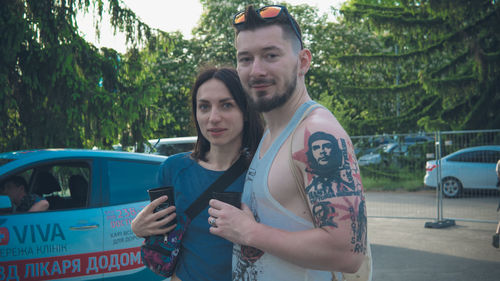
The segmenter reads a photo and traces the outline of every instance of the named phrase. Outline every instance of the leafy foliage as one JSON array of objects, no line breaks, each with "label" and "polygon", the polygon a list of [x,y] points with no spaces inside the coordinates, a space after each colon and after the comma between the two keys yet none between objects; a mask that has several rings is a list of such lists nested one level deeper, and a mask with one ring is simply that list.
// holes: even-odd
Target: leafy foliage
[{"label": "leafy foliage", "polygon": [[[0,45],[0,98],[2,106],[0,124],[3,129],[0,134],[0,149],[4,151],[28,148],[63,147],[108,147],[122,140],[129,144],[141,142],[145,139],[154,135],[154,131],[161,128],[169,134],[185,134],[189,119],[184,108],[179,112],[164,114],[165,110],[158,105],[165,86],[159,72],[162,62],[157,62],[162,52],[136,49],[141,46],[155,50],[166,45],[172,50],[175,42],[185,47],[181,34],[169,35],[153,29],[141,22],[131,10],[121,6],[118,0],[111,0],[106,3],[100,0],[61,1],[47,0],[6,0],[0,7],[0,33],[2,39]],[[127,54],[122,55],[111,49],[103,48],[99,50],[81,38],[78,32],[75,16],[77,10],[89,11],[94,10],[97,16],[96,25],[97,31],[104,11],[109,11],[112,26],[117,30],[125,32],[127,40],[132,47]],[[181,68],[183,75],[175,75],[182,83],[169,79],[179,89],[175,92],[179,102],[185,102],[187,94],[187,83],[191,82],[186,76],[192,77],[193,72],[188,64]],[[173,122],[172,114],[181,117],[181,122]],[[170,62],[170,73],[173,73],[174,63]]]},{"label": "leafy foliage", "polygon": [[[206,64],[235,66],[234,32],[230,23],[234,13],[243,10],[250,1],[226,0],[201,0],[203,12],[191,39],[187,40],[178,32],[168,33],[150,28],[118,0],[4,0],[0,12],[0,151],[34,148],[59,147],[108,147],[119,142],[126,146],[142,143],[149,138],[191,135],[195,133],[191,125],[189,93],[198,69]],[[294,6],[284,3],[300,24],[306,46],[313,53],[313,63],[306,79],[308,91],[312,97],[331,109],[352,136],[386,132],[447,129],[483,129],[499,127],[499,82],[500,39],[496,28],[499,24],[499,5],[497,1],[448,0],[444,1],[378,0],[351,0],[346,3],[340,13],[332,8],[333,23],[326,15],[318,16],[318,10],[307,5]],[[108,13],[114,30],[126,33],[128,50],[124,55],[107,48],[98,49],[80,36],[75,15],[77,11],[96,14],[95,27],[99,32],[103,13]],[[258,7],[269,3],[260,0],[250,2]]]},{"label": "leafy foliage", "polygon": [[[396,131],[408,131],[414,128],[429,130],[476,129],[496,128],[500,123],[500,119],[496,113],[500,107],[499,82],[499,64],[500,38],[496,27],[500,25],[500,4],[494,1],[471,1],[467,0],[455,1],[389,1],[351,0],[341,10],[350,24],[367,24],[378,35],[388,34],[395,46],[383,52],[364,52],[359,54],[351,53],[337,58],[343,65],[386,64],[393,73],[378,83],[366,82],[353,85],[343,84],[341,89],[351,95],[370,100],[371,106],[378,106],[388,100],[396,101],[397,113],[388,118],[376,110],[369,110],[369,116],[357,125],[362,132],[369,133],[381,132],[372,125],[383,124],[382,129],[392,128]],[[362,71],[354,75],[358,76],[366,73]],[[375,97],[381,98],[377,103]]]}]

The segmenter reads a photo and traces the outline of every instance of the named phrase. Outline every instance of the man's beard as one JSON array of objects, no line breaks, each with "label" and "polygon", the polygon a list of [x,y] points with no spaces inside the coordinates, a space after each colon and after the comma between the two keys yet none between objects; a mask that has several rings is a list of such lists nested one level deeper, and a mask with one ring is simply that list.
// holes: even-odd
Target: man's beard
[{"label": "man's beard", "polygon": [[285,89],[284,93],[280,94],[276,94],[269,99],[259,98],[259,92],[257,92],[257,97],[250,96],[249,100],[251,107],[260,112],[268,112],[281,106],[285,104],[292,96],[296,88],[297,80],[297,73],[295,70],[292,76],[293,77],[291,81],[285,81]]}]

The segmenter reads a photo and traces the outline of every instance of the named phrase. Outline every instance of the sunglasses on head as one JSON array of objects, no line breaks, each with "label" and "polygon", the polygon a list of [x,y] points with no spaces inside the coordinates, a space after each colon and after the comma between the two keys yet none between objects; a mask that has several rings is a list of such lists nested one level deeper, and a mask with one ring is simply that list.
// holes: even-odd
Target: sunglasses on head
[{"label": "sunglasses on head", "polygon": [[[291,16],[285,7],[280,5],[268,5],[270,6],[265,6],[255,11],[263,20],[277,18],[283,12],[286,14],[295,33],[300,42],[302,49],[303,47],[303,43],[299,32],[296,25],[292,19]],[[246,16],[245,11],[241,11],[234,15],[233,21],[233,25],[237,26],[246,23]]]}]

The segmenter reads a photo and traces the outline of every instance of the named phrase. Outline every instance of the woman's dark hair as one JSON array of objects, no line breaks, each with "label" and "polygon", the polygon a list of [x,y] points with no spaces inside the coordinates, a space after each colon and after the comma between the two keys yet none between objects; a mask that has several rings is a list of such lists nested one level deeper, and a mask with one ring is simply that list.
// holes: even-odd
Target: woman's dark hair
[{"label": "woman's dark hair", "polygon": [[243,89],[238,75],[235,69],[226,67],[217,68],[215,67],[210,67],[202,70],[199,74],[191,90],[192,112],[193,119],[196,129],[198,138],[191,156],[197,160],[207,161],[206,155],[210,148],[210,142],[202,135],[197,119],[197,99],[198,89],[206,82],[212,79],[216,79],[220,81],[226,86],[242,113],[244,122],[243,131],[241,152],[249,153],[248,158],[250,161],[257,148],[263,133],[263,123],[261,117],[258,112],[250,108],[246,95]]}]

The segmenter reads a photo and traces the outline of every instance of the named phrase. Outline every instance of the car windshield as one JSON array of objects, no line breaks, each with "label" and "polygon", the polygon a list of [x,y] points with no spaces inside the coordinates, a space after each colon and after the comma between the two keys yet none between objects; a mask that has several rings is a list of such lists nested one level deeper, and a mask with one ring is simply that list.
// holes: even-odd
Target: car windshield
[{"label": "car windshield", "polygon": [[390,143],[385,145],[384,145],[382,150],[387,153],[391,152],[394,149],[399,145],[395,143]]},{"label": "car windshield", "polygon": [[0,160],[0,166],[1,166],[15,160],[16,159],[7,159],[3,158],[1,159]]}]

